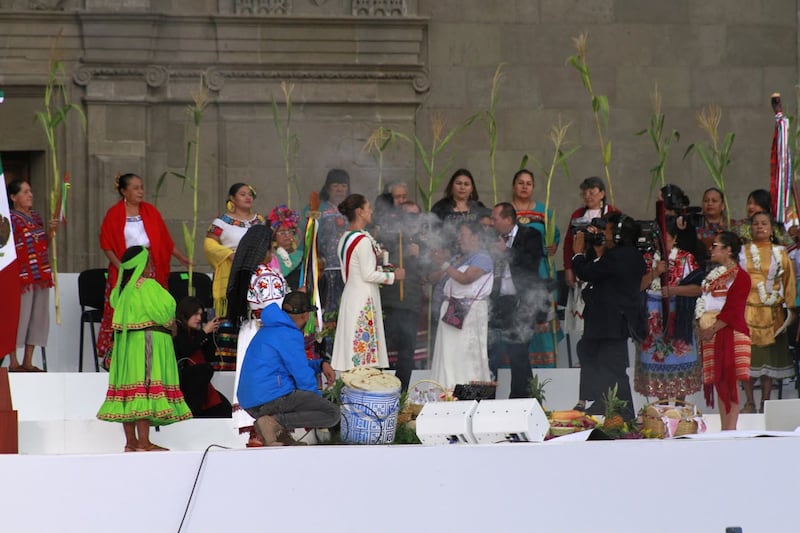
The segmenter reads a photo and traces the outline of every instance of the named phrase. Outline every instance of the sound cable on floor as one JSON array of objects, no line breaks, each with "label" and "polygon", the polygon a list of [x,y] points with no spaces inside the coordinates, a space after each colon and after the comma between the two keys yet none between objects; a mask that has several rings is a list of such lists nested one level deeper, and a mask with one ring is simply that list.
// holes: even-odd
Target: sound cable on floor
[{"label": "sound cable on floor", "polygon": [[197,484],[205,462],[208,452],[214,447],[227,450],[232,448],[216,444],[210,444],[205,450],[202,456],[200,464],[198,468],[190,494],[185,507],[183,515],[178,528],[177,532],[180,533],[184,524],[186,518],[196,489]]}]

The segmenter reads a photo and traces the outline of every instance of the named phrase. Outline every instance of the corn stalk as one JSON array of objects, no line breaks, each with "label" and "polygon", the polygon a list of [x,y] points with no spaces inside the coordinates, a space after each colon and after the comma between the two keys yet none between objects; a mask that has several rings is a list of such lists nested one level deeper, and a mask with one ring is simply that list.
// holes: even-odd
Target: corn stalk
[{"label": "corn stalk", "polygon": [[611,149],[612,143],[609,137],[609,118],[610,110],[607,96],[595,94],[586,57],[586,45],[588,34],[583,32],[573,40],[576,50],[576,54],[568,57],[566,62],[577,70],[584,86],[590,96],[595,126],[599,144],[604,171],[609,190],[609,198],[612,205],[614,202],[613,186],[610,171]]},{"label": "corn stalk", "polygon": [[370,153],[376,161],[378,165],[378,193],[382,192],[383,188],[382,181],[382,175],[384,163],[384,152],[392,141],[397,137],[397,133],[390,129],[380,126],[373,131],[370,135],[361,150]]},{"label": "corn stalk", "polygon": [[[555,211],[550,209],[550,201],[553,178],[558,167],[568,179],[570,175],[567,161],[581,146],[575,146],[565,150],[566,138],[571,122],[564,124],[559,116],[558,123],[551,125],[549,137],[554,149],[549,167],[545,168],[536,158],[530,158],[541,172],[546,175],[545,218],[545,245],[550,246],[555,243],[555,232],[557,224],[555,222]],[[551,278],[555,276],[555,270],[553,258],[548,255],[549,270]],[[521,168],[527,163],[529,156],[525,155],[522,161]]]},{"label": "corn stalk", "polygon": [[[189,295],[194,295],[193,274],[195,245],[197,232],[198,212],[199,168],[199,162],[201,143],[201,125],[204,111],[209,101],[209,94],[204,82],[204,76],[201,76],[198,90],[192,94],[193,105],[187,106],[187,112],[192,122],[193,128],[193,136],[187,143],[186,155],[183,173],[179,173],[172,171],[166,171],[159,177],[156,187],[156,203],[166,177],[172,176],[182,181],[182,189],[188,184],[192,191],[193,201],[192,224],[190,229],[186,222],[182,224],[184,243],[189,261],[187,289]],[[189,169],[192,164],[192,173],[189,177]]]},{"label": "corn stalk", "polygon": [[[551,188],[556,169],[560,167],[565,177],[569,178],[570,174],[567,161],[581,146],[575,146],[565,151],[566,137],[571,123],[564,124],[559,116],[558,123],[551,125],[549,136],[554,149],[549,168],[545,168],[538,160],[525,155],[519,168],[524,168],[530,158],[534,163],[546,176],[545,219],[545,246],[549,247],[555,243],[556,229],[557,225],[555,210],[550,209]],[[554,352],[557,356],[558,333],[556,320],[552,320],[550,332],[552,336]],[[556,279],[556,271],[553,257],[548,254],[546,256],[548,263],[548,272],[551,279]],[[554,315],[557,311],[557,304],[555,299],[550,299]]]},{"label": "corn stalk", "polygon": [[421,160],[425,169],[427,179],[427,183],[423,183],[416,176],[416,184],[426,210],[430,211],[433,203],[433,196],[452,165],[453,156],[451,155],[443,167],[437,169],[436,163],[437,158],[455,137],[471,125],[480,113],[473,114],[464,121],[451,129],[444,136],[445,121],[441,113],[434,113],[431,120],[432,136],[430,150],[426,149],[419,137],[415,133],[412,137],[397,131],[392,131],[393,135],[412,144]]},{"label": "corn stalk", "polygon": [[[41,125],[48,143],[52,173],[52,181],[49,193],[50,220],[57,219],[66,222],[66,214],[60,207],[66,205],[66,195],[70,186],[69,182],[68,173],[62,174],[59,167],[58,150],[56,139],[58,127],[65,123],[68,115],[72,111],[76,111],[80,118],[83,130],[86,130],[86,118],[82,109],[76,104],[70,103],[64,80],[66,76],[65,68],[58,45],[62,33],[58,34],[50,51],[49,71],[44,96],[44,110],[35,113],[34,120]],[[54,300],[56,323],[61,325],[60,302],[60,296],[58,282],[58,249],[56,237],[56,227],[51,232],[52,243],[51,250],[51,266],[55,293]]]},{"label": "corn stalk", "polygon": [[294,186],[295,191],[299,198],[299,190],[297,182],[296,165],[299,152],[299,136],[291,131],[292,111],[292,93],[294,89],[294,84],[288,84],[282,80],[281,87],[284,97],[285,121],[281,119],[279,107],[274,97],[272,100],[272,107],[273,123],[279,139],[287,183],[287,207],[292,208],[292,187]]},{"label": "corn stalk", "polygon": [[654,90],[651,94],[651,99],[653,107],[653,113],[650,120],[650,125],[647,129],[636,132],[636,135],[642,136],[647,132],[655,147],[658,158],[657,164],[650,169],[651,176],[651,180],[648,197],[648,204],[652,197],[653,193],[658,183],[662,187],[666,185],[665,176],[665,167],[672,141],[680,141],[680,135],[678,131],[674,129],[665,136],[664,129],[665,116],[662,112],[661,107],[661,94],[656,83]]},{"label": "corn stalk", "polygon": [[721,108],[715,103],[702,109],[697,116],[699,126],[708,136],[710,141],[708,145],[694,143],[689,146],[684,154],[684,159],[690,152],[695,152],[705,165],[715,186],[723,193],[727,222],[730,227],[730,213],[727,196],[725,192],[725,172],[731,162],[730,153],[736,135],[732,132],[727,133],[720,144],[719,137],[719,125],[722,113]]},{"label": "corn stalk", "polygon": [[506,63],[499,63],[493,76],[489,107],[484,111],[483,118],[489,140],[490,173],[492,184],[493,204],[497,204],[496,163],[495,165],[497,142],[497,127],[495,111],[499,96],[498,97],[499,88],[503,75],[502,71]]}]

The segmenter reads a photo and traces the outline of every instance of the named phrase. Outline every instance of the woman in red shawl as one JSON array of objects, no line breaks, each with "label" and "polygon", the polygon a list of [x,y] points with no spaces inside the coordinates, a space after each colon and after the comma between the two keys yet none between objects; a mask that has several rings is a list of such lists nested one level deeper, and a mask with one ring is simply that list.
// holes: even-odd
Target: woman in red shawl
[{"label": "woman in red shawl", "polygon": [[750,276],[737,264],[741,246],[739,238],[734,232],[722,231],[715,237],[711,250],[711,261],[718,265],[707,275],[702,284],[702,293],[697,302],[695,312],[698,328],[697,333],[702,352],[704,392],[707,404],[712,408],[714,404],[713,390],[715,387],[721,404],[719,408],[722,430],[736,430],[739,411],[738,381],[749,381],[750,345],[749,330],[745,320],[745,308],[751,285]]},{"label": "woman in red shawl", "polygon": [[141,245],[149,250],[152,266],[150,276],[166,288],[170,269],[170,260],[173,255],[185,266],[189,266],[189,259],[177,249],[158,210],[151,204],[144,201],[144,187],[142,177],[129,173],[118,177],[115,186],[122,199],[107,211],[100,230],[100,246],[109,260],[109,264],[105,295],[105,306],[98,341],[98,357],[105,358],[110,355],[113,342],[111,323],[113,312],[109,303],[109,293],[116,284],[121,255],[131,246]]}]

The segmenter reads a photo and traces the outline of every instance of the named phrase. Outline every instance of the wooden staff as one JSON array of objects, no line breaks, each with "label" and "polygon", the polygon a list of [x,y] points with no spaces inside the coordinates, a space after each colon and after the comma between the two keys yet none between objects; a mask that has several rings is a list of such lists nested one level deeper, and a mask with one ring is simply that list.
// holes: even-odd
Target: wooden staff
[{"label": "wooden staff", "polygon": [[[403,269],[403,235],[401,230],[399,233],[399,244],[398,248],[399,256],[399,268]],[[404,281],[400,279],[399,286],[399,298],[402,302],[404,298]]]}]

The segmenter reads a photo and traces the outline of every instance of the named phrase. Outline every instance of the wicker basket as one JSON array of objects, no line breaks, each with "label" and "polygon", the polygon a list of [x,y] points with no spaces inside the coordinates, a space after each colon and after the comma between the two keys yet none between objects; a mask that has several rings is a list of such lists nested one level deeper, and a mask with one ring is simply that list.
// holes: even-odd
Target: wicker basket
[{"label": "wicker basket", "polygon": [[[688,434],[696,434],[698,430],[698,423],[696,419],[701,416],[699,409],[692,403],[679,400],[660,400],[645,407],[643,418],[643,430],[649,430],[656,438],[675,437]],[[666,424],[664,418],[678,420],[673,432]]]},{"label": "wicker basket", "polygon": [[438,401],[446,392],[445,386],[433,380],[420,380],[409,387],[407,399],[402,410],[399,414],[398,421],[399,425],[405,424],[416,419],[424,407],[424,404],[433,401]]}]

